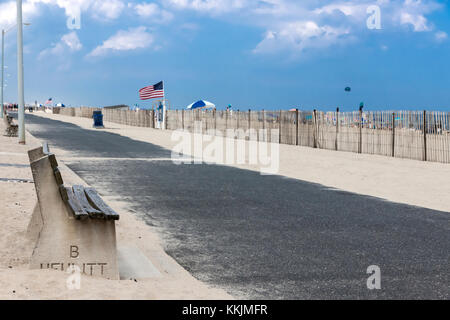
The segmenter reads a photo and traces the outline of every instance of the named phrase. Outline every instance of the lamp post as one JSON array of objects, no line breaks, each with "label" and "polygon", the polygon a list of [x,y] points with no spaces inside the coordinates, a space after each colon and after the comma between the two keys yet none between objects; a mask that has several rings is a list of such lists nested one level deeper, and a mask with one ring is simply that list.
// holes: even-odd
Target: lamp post
[{"label": "lamp post", "polygon": [[[0,99],[0,118],[3,118],[4,110],[4,89],[6,86],[4,78],[4,72],[5,68],[7,68],[4,64],[4,49],[5,35],[15,27],[15,25],[7,29],[2,29],[1,31],[2,37],[1,52],[2,50],[1,69],[1,78]],[[27,26],[32,25],[29,23],[23,23],[23,25]]]},{"label": "lamp post", "polygon": [[25,114],[24,89],[24,81],[23,58],[23,33],[22,10],[22,0],[16,0],[17,4],[17,58],[18,76],[17,74],[18,82],[18,100],[19,108],[18,112],[19,136],[19,144],[25,144],[25,120],[24,122]]}]

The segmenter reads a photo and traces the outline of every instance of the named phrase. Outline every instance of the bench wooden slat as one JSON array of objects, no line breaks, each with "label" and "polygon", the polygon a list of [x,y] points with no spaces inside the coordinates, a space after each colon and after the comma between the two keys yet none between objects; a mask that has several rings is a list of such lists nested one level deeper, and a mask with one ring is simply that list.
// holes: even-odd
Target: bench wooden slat
[{"label": "bench wooden slat", "polygon": [[77,219],[82,220],[86,219],[90,216],[89,215],[84,209],[78,201],[75,196],[72,190],[73,189],[66,187],[68,188],[64,188],[68,199],[67,202],[69,208],[72,213],[75,217]]},{"label": "bench wooden slat", "polygon": [[95,208],[101,211],[105,214],[105,218],[108,220],[119,220],[119,214],[118,214],[110,207],[106,204],[94,188],[85,188],[84,190],[88,200]]},{"label": "bench wooden slat", "polygon": [[49,152],[49,148],[47,143],[43,143],[43,146],[29,151],[28,154],[31,166],[33,171],[33,164],[44,160],[49,162],[54,174],[56,185],[57,185],[62,199],[68,208],[69,212],[77,219],[84,219],[89,218],[93,219],[114,220],[119,220],[119,215],[105,203],[95,189],[91,188],[84,188],[83,186],[77,185],[70,187],[65,187],[62,175],[59,169],[57,160],[55,155]]},{"label": "bench wooden slat", "polygon": [[89,215],[90,217],[97,218],[104,218],[104,213],[98,210],[93,208],[89,203],[89,202],[86,197],[83,186],[75,185],[72,187],[75,197],[83,208]]},{"label": "bench wooden slat", "polygon": [[56,181],[58,185],[59,186],[64,185],[64,183],[60,170],[58,168],[54,168],[54,173]]},{"label": "bench wooden slat", "polygon": [[[56,156],[55,155],[50,153],[51,154],[48,154],[49,159],[52,167],[54,170],[58,168],[58,163],[56,159]],[[45,155],[45,150],[44,153]]]},{"label": "bench wooden slat", "polygon": [[[69,199],[67,188],[63,185],[60,185],[59,188],[61,196],[63,200],[63,201],[67,203]],[[73,191],[72,192],[73,194]]]}]

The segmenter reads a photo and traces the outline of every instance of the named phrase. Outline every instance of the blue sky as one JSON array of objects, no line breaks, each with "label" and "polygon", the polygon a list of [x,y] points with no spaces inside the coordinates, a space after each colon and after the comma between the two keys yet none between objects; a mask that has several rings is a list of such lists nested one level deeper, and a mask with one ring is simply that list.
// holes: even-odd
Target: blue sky
[{"label": "blue sky", "polygon": [[[24,20],[33,24],[24,28],[25,94],[27,103],[42,102],[51,97],[68,105],[102,106],[116,104],[138,104],[142,107],[152,107],[152,101],[138,101],[138,89],[164,79],[167,98],[173,107],[183,107],[198,99],[213,101],[220,109],[231,103],[235,109],[282,109],[290,108],[331,110],[338,106],[346,110],[356,109],[362,100],[368,109],[419,109],[450,110],[450,6],[448,1],[426,0],[330,1],[322,0],[174,0],[154,1],[90,0],[24,0]],[[6,101],[16,101],[16,36],[14,28],[6,35],[7,86],[5,90]],[[7,28],[15,23],[15,1],[0,0],[0,27]],[[75,17],[72,26],[68,26],[68,17]],[[352,88],[351,94],[343,91],[348,85]],[[379,8],[380,25],[377,25],[377,9]]]}]

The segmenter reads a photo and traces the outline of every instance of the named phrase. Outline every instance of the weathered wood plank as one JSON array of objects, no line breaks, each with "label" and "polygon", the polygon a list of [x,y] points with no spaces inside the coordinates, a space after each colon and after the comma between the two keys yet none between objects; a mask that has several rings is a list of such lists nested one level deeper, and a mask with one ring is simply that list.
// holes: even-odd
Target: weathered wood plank
[{"label": "weathered wood plank", "polygon": [[75,185],[72,187],[75,197],[83,208],[89,215],[92,218],[104,218],[105,214],[103,212],[93,208],[90,204],[86,197],[83,186]]},{"label": "weathered wood plank", "polygon": [[68,199],[66,203],[68,204],[68,207],[77,220],[82,220],[86,219],[90,216],[89,215],[84,209],[78,201],[75,196],[71,188],[64,188]]},{"label": "weathered wood plank", "polygon": [[67,189],[64,185],[60,185],[59,188],[61,196],[64,202],[68,202],[69,198]]},{"label": "weathered wood plank", "polygon": [[119,214],[116,213],[112,208],[107,205],[99,195],[95,189],[91,188],[85,188],[84,190],[88,200],[95,208],[101,211],[105,214],[105,218],[108,220],[119,220]]},{"label": "weathered wood plank", "polygon": [[[56,159],[56,156],[54,154],[50,153],[51,154],[48,154],[49,159],[52,167],[54,170],[58,168],[58,163]],[[45,153],[45,148],[44,150],[44,155]]]},{"label": "weathered wood plank", "polygon": [[59,168],[54,168],[54,173],[56,181],[59,186],[62,185],[64,185],[64,182],[60,171]]}]

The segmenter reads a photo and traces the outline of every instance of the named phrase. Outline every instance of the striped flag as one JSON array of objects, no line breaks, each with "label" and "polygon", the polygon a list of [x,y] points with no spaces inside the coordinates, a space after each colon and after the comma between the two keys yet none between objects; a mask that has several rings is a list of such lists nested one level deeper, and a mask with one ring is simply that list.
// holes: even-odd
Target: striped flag
[{"label": "striped flag", "polygon": [[53,99],[51,98],[50,98],[46,101],[45,105],[46,103],[46,105],[51,104]]},{"label": "striped flag", "polygon": [[157,98],[163,98],[164,96],[164,92],[163,81],[160,82],[152,86],[148,86],[143,88],[139,90],[140,99],[143,100],[147,100]]}]

